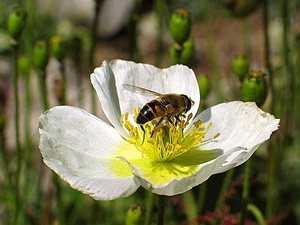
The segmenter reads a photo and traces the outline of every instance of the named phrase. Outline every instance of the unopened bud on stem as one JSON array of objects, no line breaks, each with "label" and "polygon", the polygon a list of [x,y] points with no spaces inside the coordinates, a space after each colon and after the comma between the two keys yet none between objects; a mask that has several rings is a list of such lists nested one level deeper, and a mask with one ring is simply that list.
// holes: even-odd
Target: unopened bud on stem
[{"label": "unopened bud on stem", "polygon": [[191,19],[189,14],[188,11],[187,11],[183,9],[177,9],[173,14],[170,21],[169,28],[170,26],[170,31],[172,36],[175,41],[176,42],[181,45],[188,40],[191,30]]},{"label": "unopened bud on stem", "polygon": [[268,89],[268,87],[266,79],[266,74],[265,74],[260,71],[251,71],[244,80],[242,86],[242,100],[245,101],[254,101],[260,107],[263,105],[267,97]]},{"label": "unopened bud on stem", "polygon": [[14,39],[17,40],[19,39],[21,35],[23,30],[25,27],[27,15],[26,11],[20,7],[16,7],[10,15],[9,15],[7,23],[7,27],[9,35]]}]

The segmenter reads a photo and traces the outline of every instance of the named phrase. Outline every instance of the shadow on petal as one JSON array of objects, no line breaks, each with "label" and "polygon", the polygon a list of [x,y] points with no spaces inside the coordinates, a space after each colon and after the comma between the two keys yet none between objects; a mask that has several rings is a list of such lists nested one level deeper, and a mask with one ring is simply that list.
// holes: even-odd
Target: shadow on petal
[{"label": "shadow on petal", "polygon": [[193,166],[202,164],[212,160],[223,154],[223,150],[219,149],[207,150],[199,150],[201,149],[194,147],[196,148],[191,148],[190,150],[176,158],[172,160],[172,162],[180,165],[187,166]]}]

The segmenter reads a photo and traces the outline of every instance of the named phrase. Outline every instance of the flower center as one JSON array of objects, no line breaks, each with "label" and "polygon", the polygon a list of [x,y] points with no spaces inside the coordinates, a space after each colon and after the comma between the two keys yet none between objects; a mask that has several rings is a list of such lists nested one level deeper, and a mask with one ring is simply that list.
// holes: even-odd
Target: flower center
[{"label": "flower center", "polygon": [[[171,161],[173,159],[185,153],[191,148],[209,140],[204,139],[207,132],[213,124],[211,122],[206,128],[202,123],[202,119],[195,122],[188,128],[190,121],[193,116],[190,113],[187,117],[181,116],[180,120],[173,118],[165,118],[160,122],[158,123],[159,120],[153,120],[143,125],[133,125],[129,118],[129,112],[121,115],[120,121],[128,132],[131,138],[127,140],[129,143],[134,144],[141,153],[143,157],[145,156],[159,162]],[[135,122],[139,112],[134,108],[134,114],[133,118]],[[218,134],[213,137],[214,139],[220,135]],[[188,129],[184,131],[185,127]]]}]

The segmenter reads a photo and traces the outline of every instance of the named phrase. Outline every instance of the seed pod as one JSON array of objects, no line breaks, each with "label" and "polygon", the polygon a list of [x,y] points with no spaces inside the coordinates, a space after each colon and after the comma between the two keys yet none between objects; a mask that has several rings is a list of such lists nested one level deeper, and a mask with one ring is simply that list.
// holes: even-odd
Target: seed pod
[{"label": "seed pod", "polygon": [[188,40],[191,30],[191,19],[189,14],[188,11],[187,11],[183,9],[177,9],[173,14],[171,18],[169,26],[170,30],[172,36],[175,41],[176,42],[181,45]]},{"label": "seed pod", "polygon": [[48,46],[46,42],[47,41],[42,40],[38,40],[40,41],[37,41],[34,47],[33,52],[33,61],[34,65],[37,69],[44,70],[46,67],[47,66],[49,57]]},{"label": "seed pod", "polygon": [[190,65],[192,62],[194,58],[195,54],[195,49],[193,41],[190,38],[189,40],[183,43],[182,47],[175,43],[172,45],[169,52],[172,65],[173,64],[179,64]]},{"label": "seed pod", "polygon": [[136,205],[132,205],[127,212],[126,217],[126,223],[124,224],[129,225],[136,225],[141,224],[142,212],[142,210],[140,206]]},{"label": "seed pod", "polygon": [[200,91],[200,95],[201,99],[205,100],[207,97],[210,91],[210,83],[206,75],[204,74],[200,74],[200,76],[198,76],[198,83]]},{"label": "seed pod", "polygon": [[242,55],[237,55],[232,61],[232,69],[235,75],[237,75],[241,82],[242,81],[243,81],[246,75],[249,71],[250,64],[248,58],[246,56]]},{"label": "seed pod", "polygon": [[28,57],[26,56],[22,56],[18,58],[18,66],[20,73],[24,76],[28,76],[30,72],[30,62]]},{"label": "seed pod", "polygon": [[242,86],[242,100],[245,101],[254,101],[260,107],[263,105],[267,97],[268,89],[268,87],[266,79],[266,74],[265,74],[260,71],[251,71],[244,80]]},{"label": "seed pod", "polygon": [[9,35],[14,39],[17,40],[19,39],[21,35],[23,30],[25,27],[27,15],[26,11],[20,7],[16,7],[10,15],[9,15],[7,23],[7,27]]},{"label": "seed pod", "polygon": [[60,62],[62,62],[65,56],[65,49],[64,44],[62,40],[59,36],[55,36],[51,38],[50,42],[51,46],[50,49],[51,47],[51,52],[56,59]]}]

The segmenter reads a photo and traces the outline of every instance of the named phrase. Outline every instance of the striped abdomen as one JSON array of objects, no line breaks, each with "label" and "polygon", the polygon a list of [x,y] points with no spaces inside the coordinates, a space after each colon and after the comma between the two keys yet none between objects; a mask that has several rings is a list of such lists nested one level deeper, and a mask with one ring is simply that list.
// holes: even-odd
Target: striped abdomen
[{"label": "striped abdomen", "polygon": [[146,104],[140,111],[136,120],[137,124],[144,124],[156,118],[159,118],[166,115],[167,114],[166,111],[165,107],[161,104],[161,102],[155,99]]}]

